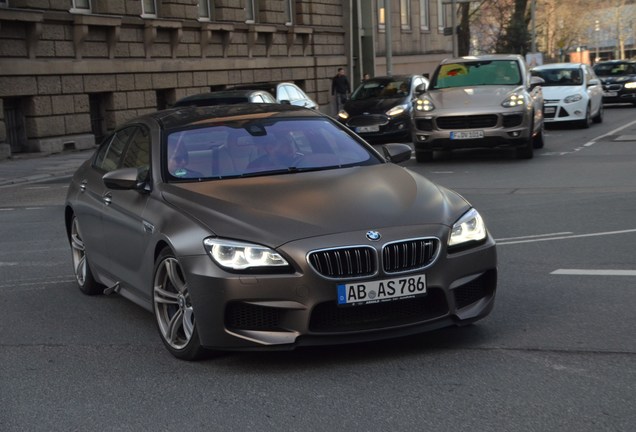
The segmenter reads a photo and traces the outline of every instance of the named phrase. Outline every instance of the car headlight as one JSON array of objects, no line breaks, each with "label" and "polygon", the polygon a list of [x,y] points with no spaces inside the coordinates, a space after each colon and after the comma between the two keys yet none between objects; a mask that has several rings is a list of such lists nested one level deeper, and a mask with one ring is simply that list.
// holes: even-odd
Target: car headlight
[{"label": "car headlight", "polygon": [[435,107],[432,102],[428,99],[418,99],[416,102],[415,108],[417,111],[421,111],[428,112],[432,111],[436,108]]},{"label": "car headlight", "polygon": [[636,89],[636,82],[629,82],[624,85],[624,87],[627,89]]},{"label": "car headlight", "polygon": [[515,107],[522,106],[526,103],[525,96],[522,94],[514,93],[509,96],[502,102],[502,106],[507,107]]},{"label": "car headlight", "polygon": [[208,238],[204,240],[204,245],[206,249],[213,261],[223,268],[231,270],[242,270],[258,268],[286,267],[290,264],[279,254],[273,250],[267,247],[259,245],[231,240],[227,240],[216,238]]},{"label": "car headlight", "polygon": [[487,231],[483,220],[479,213],[474,209],[472,209],[467,212],[453,225],[448,241],[449,250],[452,247],[456,247],[471,242],[479,242],[485,239],[487,235]]},{"label": "car headlight", "polygon": [[391,117],[397,116],[403,113],[408,109],[408,105],[404,104],[403,104],[396,106],[387,111],[386,114]]},{"label": "car headlight", "polygon": [[574,94],[576,95],[571,95],[564,98],[564,103],[568,104],[580,101],[583,97],[579,94]]},{"label": "car headlight", "polygon": [[338,112],[337,116],[343,120],[345,120],[349,118],[349,114],[346,111],[342,110]]}]

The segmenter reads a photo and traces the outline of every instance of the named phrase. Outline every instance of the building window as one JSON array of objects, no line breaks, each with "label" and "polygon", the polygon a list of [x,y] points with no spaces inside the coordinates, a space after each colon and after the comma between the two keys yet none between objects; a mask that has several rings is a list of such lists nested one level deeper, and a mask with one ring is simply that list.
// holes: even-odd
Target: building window
[{"label": "building window", "polygon": [[443,33],[445,26],[446,28],[446,21],[445,10],[443,5],[442,0],[437,0],[438,20],[438,30]]},{"label": "building window", "polygon": [[256,7],[255,0],[246,0],[246,22],[248,23],[252,23],[256,22]]},{"label": "building window", "polygon": [[214,0],[199,0],[198,5],[199,20],[204,21],[211,21],[215,19],[215,14],[214,16],[215,9]]},{"label": "building window", "polygon": [[284,0],[285,14],[285,24],[289,26],[293,24],[294,11],[293,10],[293,0]]},{"label": "building window", "polygon": [[146,17],[153,18],[157,17],[157,13],[156,2],[155,0],[142,0],[142,17]]},{"label": "building window", "polygon": [[379,0],[377,1],[378,7],[378,29],[384,31],[385,27],[385,0]]},{"label": "building window", "polygon": [[420,6],[420,29],[424,31],[428,31],[430,29],[429,18],[429,0],[419,0]]},{"label": "building window", "polygon": [[69,11],[72,13],[90,13],[91,11],[91,4],[90,0],[73,0],[72,5],[72,9]]},{"label": "building window", "polygon": [[410,18],[411,16],[411,4],[410,0],[400,0],[400,22],[402,30],[411,30]]}]

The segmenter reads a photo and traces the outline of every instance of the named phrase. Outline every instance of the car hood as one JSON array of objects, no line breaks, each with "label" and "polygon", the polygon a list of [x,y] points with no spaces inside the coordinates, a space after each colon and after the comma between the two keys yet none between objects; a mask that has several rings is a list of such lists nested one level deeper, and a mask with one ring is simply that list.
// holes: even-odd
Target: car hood
[{"label": "car hood", "polygon": [[162,192],[163,198],[181,212],[188,214],[220,237],[239,239],[277,247],[290,241],[305,238],[351,231],[377,229],[384,227],[435,224],[451,225],[469,208],[469,204],[456,193],[438,186],[421,176],[394,164],[383,164],[371,166],[321,171],[212,181],[196,183],[166,184]]},{"label": "car hood", "polygon": [[408,97],[401,97],[397,98],[375,98],[360,100],[351,100],[346,102],[343,109],[350,115],[356,115],[365,113],[378,114],[384,114],[389,110],[394,107],[401,104],[408,103],[409,99]]},{"label": "car hood", "polygon": [[582,96],[586,96],[587,92],[583,90],[582,86],[549,86],[547,87],[542,87],[542,91],[544,100],[562,99],[568,96],[576,94],[581,94]]},{"label": "car hood", "polygon": [[636,75],[622,75],[620,76],[599,76],[599,78],[602,82],[604,84],[622,83],[625,82],[636,81]]},{"label": "car hood", "polygon": [[477,109],[481,110],[485,108],[494,107],[501,110],[501,104],[508,94],[523,87],[509,86],[476,86],[474,87],[467,87],[449,88],[429,91],[425,94],[433,103],[437,109],[455,109],[468,110]]}]

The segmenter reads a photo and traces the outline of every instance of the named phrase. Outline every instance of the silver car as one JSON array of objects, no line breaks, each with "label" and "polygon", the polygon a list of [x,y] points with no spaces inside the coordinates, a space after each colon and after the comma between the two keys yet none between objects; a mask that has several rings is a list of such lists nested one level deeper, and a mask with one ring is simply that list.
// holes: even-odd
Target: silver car
[{"label": "silver car", "polygon": [[513,147],[518,158],[533,158],[533,148],[542,148],[544,144],[543,98],[540,84],[544,81],[540,78],[531,76],[524,59],[518,55],[505,55],[499,54],[446,59],[439,64],[432,77],[428,89],[422,88],[414,110],[413,142],[418,163],[431,160],[435,150],[450,150],[472,148]]},{"label": "silver car", "polygon": [[411,157],[409,144],[386,144],[382,155],[338,122],[314,110],[279,104],[243,104],[211,107],[182,107],[148,114],[119,127],[72,177],[65,206],[65,221],[77,283],[84,294],[119,294],[153,312],[161,339],[173,356],[191,361],[215,350],[287,350],[302,346],[367,341],[420,333],[445,326],[469,324],[486,316],[494,305],[497,279],[496,246],[479,213],[462,196],[396,164]]}]

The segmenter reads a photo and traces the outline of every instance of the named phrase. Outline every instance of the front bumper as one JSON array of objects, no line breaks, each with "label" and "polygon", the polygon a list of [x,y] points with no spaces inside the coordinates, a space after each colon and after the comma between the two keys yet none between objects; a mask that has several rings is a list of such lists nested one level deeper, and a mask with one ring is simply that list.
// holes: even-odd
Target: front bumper
[{"label": "front bumper", "polygon": [[[340,235],[291,243],[279,250],[296,265],[294,273],[281,275],[240,275],[223,272],[213,264],[208,256],[192,256],[179,258],[186,273],[201,344],[211,349],[228,350],[289,350],[299,346],[336,344],[376,340],[414,334],[452,325],[464,325],[485,317],[493,308],[497,282],[496,251],[494,241],[489,237],[485,243],[465,251],[448,254],[444,242],[440,242],[440,251],[435,262],[425,269],[406,274],[426,274],[427,292],[425,296],[366,305],[343,307],[337,305],[337,284],[352,280],[340,279],[329,279],[320,275],[307,263],[306,251],[339,245],[355,244],[361,233],[354,233],[344,236]],[[413,227],[385,230],[382,240],[386,242],[414,237]],[[421,226],[417,231],[418,236],[447,238],[447,226]],[[394,277],[381,271],[374,276],[358,279],[361,281]]]},{"label": "front bumper", "polygon": [[[474,115],[444,115],[416,114],[414,118],[413,137],[415,151],[447,150],[471,148],[512,147],[524,147],[532,135],[532,117],[528,111],[518,111],[504,114],[500,113],[481,113]],[[479,138],[453,139],[450,135],[455,132],[477,132],[483,135]]]},{"label": "front bumper", "polygon": [[389,117],[383,114],[369,114],[365,115],[356,115],[351,117],[345,121],[341,120],[347,127],[366,140],[373,143],[380,142],[397,141],[410,141],[411,135],[411,121],[410,114],[404,114],[394,117]]}]

